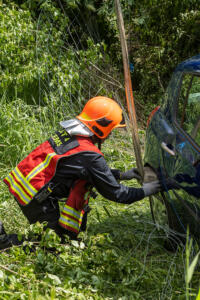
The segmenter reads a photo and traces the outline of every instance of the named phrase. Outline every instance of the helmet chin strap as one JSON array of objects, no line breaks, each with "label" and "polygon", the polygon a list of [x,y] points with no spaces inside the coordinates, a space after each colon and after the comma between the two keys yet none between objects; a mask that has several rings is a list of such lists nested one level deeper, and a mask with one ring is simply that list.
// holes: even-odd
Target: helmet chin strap
[{"label": "helmet chin strap", "polygon": [[101,150],[102,140],[98,137],[94,135],[91,137],[91,138],[94,144],[98,143],[96,144],[98,144],[98,149]]},{"label": "helmet chin strap", "polygon": [[101,147],[102,143],[101,139],[98,138],[98,149],[101,150]]}]

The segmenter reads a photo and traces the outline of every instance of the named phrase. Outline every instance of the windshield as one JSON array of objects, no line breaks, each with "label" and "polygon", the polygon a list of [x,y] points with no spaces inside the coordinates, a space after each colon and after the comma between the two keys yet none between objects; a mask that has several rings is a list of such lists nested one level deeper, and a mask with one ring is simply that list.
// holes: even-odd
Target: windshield
[{"label": "windshield", "polygon": [[191,74],[185,74],[183,78],[179,97],[177,115],[177,121],[183,130],[187,132],[195,141],[199,146],[200,144],[200,76],[195,75]]}]

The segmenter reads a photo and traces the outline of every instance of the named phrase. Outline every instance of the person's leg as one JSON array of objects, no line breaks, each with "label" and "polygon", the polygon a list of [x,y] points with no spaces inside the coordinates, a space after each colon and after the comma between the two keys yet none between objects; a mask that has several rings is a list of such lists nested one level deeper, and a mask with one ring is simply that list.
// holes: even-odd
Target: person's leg
[{"label": "person's leg", "polygon": [[[62,228],[60,232],[60,228],[58,226],[59,213],[59,209],[58,202],[54,200],[54,202],[52,199],[48,199],[42,203],[41,204],[37,202],[37,201],[33,199],[28,205],[24,206],[20,205],[16,198],[16,200],[20,208],[24,215],[28,220],[30,224],[34,224],[38,221],[42,223],[43,222],[47,222],[46,228],[52,228],[60,237],[62,234]],[[20,242],[16,234],[8,234],[6,233],[4,228],[2,222],[0,222],[0,249],[4,249],[12,247],[14,245],[19,245],[23,243],[24,239],[20,240]]]},{"label": "person's leg", "polygon": [[72,232],[69,231],[63,228],[59,225],[58,221],[60,217],[60,211],[58,201],[59,200],[49,197],[44,202],[40,203],[33,199],[27,206],[23,206],[19,205],[23,213],[28,220],[30,224],[36,223],[38,221],[42,223],[43,222],[47,222],[47,224],[45,228],[52,228],[61,239],[61,242],[64,242],[64,235],[68,235],[71,239],[75,238],[75,237]]},{"label": "person's leg", "polygon": [[[68,235],[71,239],[75,239],[76,237],[73,232],[71,232],[61,227],[58,222],[60,216],[60,212],[58,202],[57,200],[50,197],[43,202],[41,204],[34,199],[27,205],[25,206],[20,205],[18,201],[16,200],[25,217],[27,218],[30,224],[35,224],[38,220],[41,224],[43,222],[47,222],[47,224],[45,228],[50,228],[55,231],[57,235],[61,238],[61,242],[64,243],[65,240],[64,235]],[[18,234],[6,234],[5,230],[2,223],[0,221],[0,249],[3,249],[8,248],[14,245],[19,245],[23,243],[24,239],[23,239],[19,241],[17,235]]]}]

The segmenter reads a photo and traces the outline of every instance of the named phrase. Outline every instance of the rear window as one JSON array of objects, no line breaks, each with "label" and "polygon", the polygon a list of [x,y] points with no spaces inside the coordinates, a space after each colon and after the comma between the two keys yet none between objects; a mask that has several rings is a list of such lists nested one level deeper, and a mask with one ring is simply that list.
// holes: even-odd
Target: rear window
[{"label": "rear window", "polygon": [[180,92],[179,97],[178,105],[177,114],[176,118],[179,125],[186,133],[190,135],[195,142],[199,145],[200,145],[200,76],[199,76],[192,74],[185,74],[183,78]]}]

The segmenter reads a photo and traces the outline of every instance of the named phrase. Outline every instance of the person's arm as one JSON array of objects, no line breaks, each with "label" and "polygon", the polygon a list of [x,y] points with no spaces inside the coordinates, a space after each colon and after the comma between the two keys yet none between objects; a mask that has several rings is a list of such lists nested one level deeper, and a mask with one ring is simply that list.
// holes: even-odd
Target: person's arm
[{"label": "person's arm", "polygon": [[120,180],[120,172],[121,174],[120,170],[116,169],[110,169],[112,173],[112,174],[115,178],[116,180]]},{"label": "person's arm", "polygon": [[77,179],[81,179],[85,180],[92,185],[95,186],[99,193],[103,195],[106,198],[113,201],[126,204],[130,204],[143,198],[159,191],[160,185],[158,181],[142,185],[142,188],[138,188],[128,187],[117,182],[117,181],[107,164],[103,156],[95,152],[87,152],[85,151],[66,158],[61,159],[58,164],[56,171],[56,175],[53,180],[58,186],[55,191],[56,196],[62,197],[66,197],[69,191],[68,191],[71,186]]},{"label": "person's arm", "polygon": [[130,204],[136,201],[143,199],[145,195],[143,188],[138,188],[128,187],[118,183],[111,170],[108,166],[103,156],[99,154],[93,153],[88,153],[88,155],[84,152],[82,160],[85,168],[88,175],[89,182],[94,185],[98,192],[103,196],[108,199],[119,203]]},{"label": "person's arm", "polygon": [[133,168],[124,172],[121,171],[117,169],[110,169],[112,173],[116,180],[127,180],[136,179],[141,181],[142,179],[142,178],[137,169],[138,168]]}]

